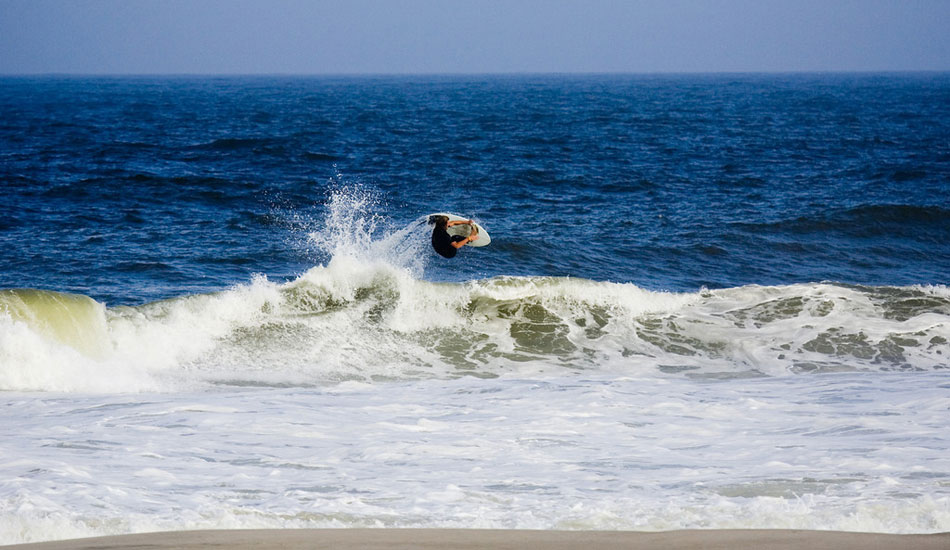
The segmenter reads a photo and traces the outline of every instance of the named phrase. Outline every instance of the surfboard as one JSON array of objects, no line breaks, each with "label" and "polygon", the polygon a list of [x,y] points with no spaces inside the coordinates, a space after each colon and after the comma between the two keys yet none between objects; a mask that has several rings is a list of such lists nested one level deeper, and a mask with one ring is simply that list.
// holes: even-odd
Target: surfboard
[{"label": "surfboard", "polygon": [[[491,238],[486,230],[477,222],[473,222],[479,233],[479,238],[472,242],[466,243],[466,246],[481,247],[491,244]],[[460,235],[466,238],[471,232],[471,226],[467,223],[448,227],[447,232],[451,235]],[[443,215],[448,217],[450,221],[468,221],[470,218],[444,212],[429,214],[426,219],[434,215]]]}]

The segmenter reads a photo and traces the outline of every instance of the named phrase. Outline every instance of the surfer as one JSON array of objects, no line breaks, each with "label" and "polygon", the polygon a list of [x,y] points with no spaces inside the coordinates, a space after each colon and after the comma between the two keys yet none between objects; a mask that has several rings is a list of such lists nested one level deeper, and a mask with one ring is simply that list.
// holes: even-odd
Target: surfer
[{"label": "surfer", "polygon": [[[429,223],[435,225],[432,235],[431,241],[433,247],[438,254],[446,258],[453,258],[457,253],[460,247],[478,239],[478,229],[472,220],[449,220],[448,216],[440,215],[434,215],[429,217]],[[471,233],[467,236],[457,235],[449,235],[448,231],[448,227],[467,224],[472,227]]]}]

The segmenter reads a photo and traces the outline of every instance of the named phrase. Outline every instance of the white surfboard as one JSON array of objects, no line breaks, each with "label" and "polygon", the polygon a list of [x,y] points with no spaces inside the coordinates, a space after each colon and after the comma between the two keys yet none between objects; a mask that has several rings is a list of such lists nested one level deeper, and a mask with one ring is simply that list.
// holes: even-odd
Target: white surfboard
[{"label": "white surfboard", "polygon": [[[479,237],[477,240],[467,243],[466,246],[481,247],[489,245],[491,241],[491,238],[486,230],[477,222],[473,222],[478,231]],[[466,238],[471,232],[471,226],[467,223],[448,227],[447,232],[451,235],[460,235]],[[443,215],[448,217],[450,221],[467,221],[471,218],[464,217],[449,213],[443,212],[428,215],[426,219],[434,215]]]}]

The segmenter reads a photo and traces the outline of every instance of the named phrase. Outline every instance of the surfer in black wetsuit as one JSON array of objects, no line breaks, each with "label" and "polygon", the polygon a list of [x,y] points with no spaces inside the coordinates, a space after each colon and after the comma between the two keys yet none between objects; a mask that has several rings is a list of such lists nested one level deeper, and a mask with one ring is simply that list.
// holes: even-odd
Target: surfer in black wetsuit
[{"label": "surfer in black wetsuit", "polygon": [[[437,253],[446,258],[453,258],[457,253],[458,249],[468,243],[478,239],[478,231],[472,220],[458,220],[450,221],[448,217],[443,215],[434,215],[429,218],[429,223],[435,225],[432,235],[431,241],[433,247]],[[466,237],[459,235],[450,235],[447,231],[449,226],[468,224],[472,226],[472,231],[470,235]]]}]

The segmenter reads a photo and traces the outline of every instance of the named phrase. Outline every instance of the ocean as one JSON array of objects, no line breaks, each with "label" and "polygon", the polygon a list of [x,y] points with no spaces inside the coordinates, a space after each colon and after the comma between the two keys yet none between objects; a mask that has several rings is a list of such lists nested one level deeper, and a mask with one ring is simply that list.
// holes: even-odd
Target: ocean
[{"label": "ocean", "polygon": [[[332,527],[433,527],[606,530],[784,528],[906,533],[950,532],[950,73],[900,74],[546,75],[251,77],[0,77],[0,410],[0,544],[163,530]],[[476,219],[491,233],[492,243],[446,260],[432,252],[426,214],[445,211]]]}]

